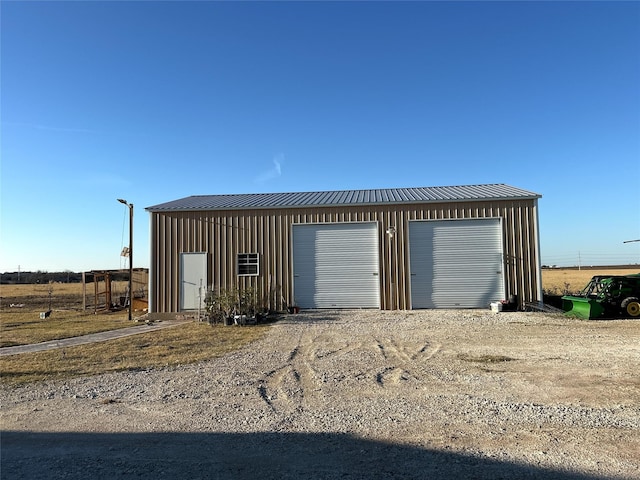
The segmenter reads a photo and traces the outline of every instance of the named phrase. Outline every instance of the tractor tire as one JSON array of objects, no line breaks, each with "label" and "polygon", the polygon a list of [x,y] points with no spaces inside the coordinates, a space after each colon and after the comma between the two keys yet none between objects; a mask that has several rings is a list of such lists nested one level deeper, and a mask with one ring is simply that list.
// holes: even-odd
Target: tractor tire
[{"label": "tractor tire", "polygon": [[624,314],[630,317],[640,317],[640,302],[638,298],[630,297],[623,300],[621,304],[622,309]]}]

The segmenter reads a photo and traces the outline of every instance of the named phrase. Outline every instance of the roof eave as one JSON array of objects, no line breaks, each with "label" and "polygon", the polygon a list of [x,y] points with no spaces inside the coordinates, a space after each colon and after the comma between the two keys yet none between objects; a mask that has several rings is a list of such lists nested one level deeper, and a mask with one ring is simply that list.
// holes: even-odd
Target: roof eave
[{"label": "roof eave", "polygon": [[456,203],[490,202],[501,201],[517,201],[536,200],[542,198],[542,195],[534,194],[535,195],[504,197],[486,197],[470,198],[448,199],[433,199],[402,201],[372,202],[348,203],[320,204],[303,204],[281,205],[253,206],[206,207],[191,207],[161,208],[147,207],[144,209],[150,213],[175,212],[223,211],[263,210],[286,209],[324,208],[349,207],[372,207],[396,205],[412,205],[433,204]]}]

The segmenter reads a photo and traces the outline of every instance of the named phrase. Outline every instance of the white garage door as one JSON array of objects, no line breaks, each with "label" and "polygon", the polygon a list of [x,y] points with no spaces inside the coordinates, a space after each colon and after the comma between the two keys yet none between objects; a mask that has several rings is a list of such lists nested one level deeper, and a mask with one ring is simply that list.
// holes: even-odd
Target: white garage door
[{"label": "white garage door", "polygon": [[503,255],[501,222],[499,218],[484,219],[453,220],[437,221],[412,221],[409,225],[411,285],[411,294],[412,308],[488,308],[490,303],[504,299]]},{"label": "white garage door", "polygon": [[295,300],[300,308],[380,308],[379,264],[377,223],[348,223],[344,224],[293,225],[293,248],[294,294]]}]

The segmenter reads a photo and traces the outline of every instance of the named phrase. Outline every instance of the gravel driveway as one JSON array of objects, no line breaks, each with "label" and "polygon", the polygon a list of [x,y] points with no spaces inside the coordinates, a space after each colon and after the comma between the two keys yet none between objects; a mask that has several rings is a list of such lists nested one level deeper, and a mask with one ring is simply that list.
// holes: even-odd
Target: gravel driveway
[{"label": "gravel driveway", "polygon": [[427,310],[404,312],[358,311],[313,311],[289,316],[274,325],[264,339],[222,358],[195,365],[112,374],[0,390],[2,431],[2,479],[148,478],[281,479],[316,478],[329,479],[420,478],[640,479],[640,321],[581,321],[536,313]]}]

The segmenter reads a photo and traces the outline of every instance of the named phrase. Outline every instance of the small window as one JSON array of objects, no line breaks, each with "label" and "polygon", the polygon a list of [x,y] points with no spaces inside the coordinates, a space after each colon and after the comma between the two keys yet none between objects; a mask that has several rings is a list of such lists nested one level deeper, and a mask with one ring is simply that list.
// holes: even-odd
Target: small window
[{"label": "small window", "polygon": [[239,276],[259,275],[259,253],[238,253],[237,271]]}]

